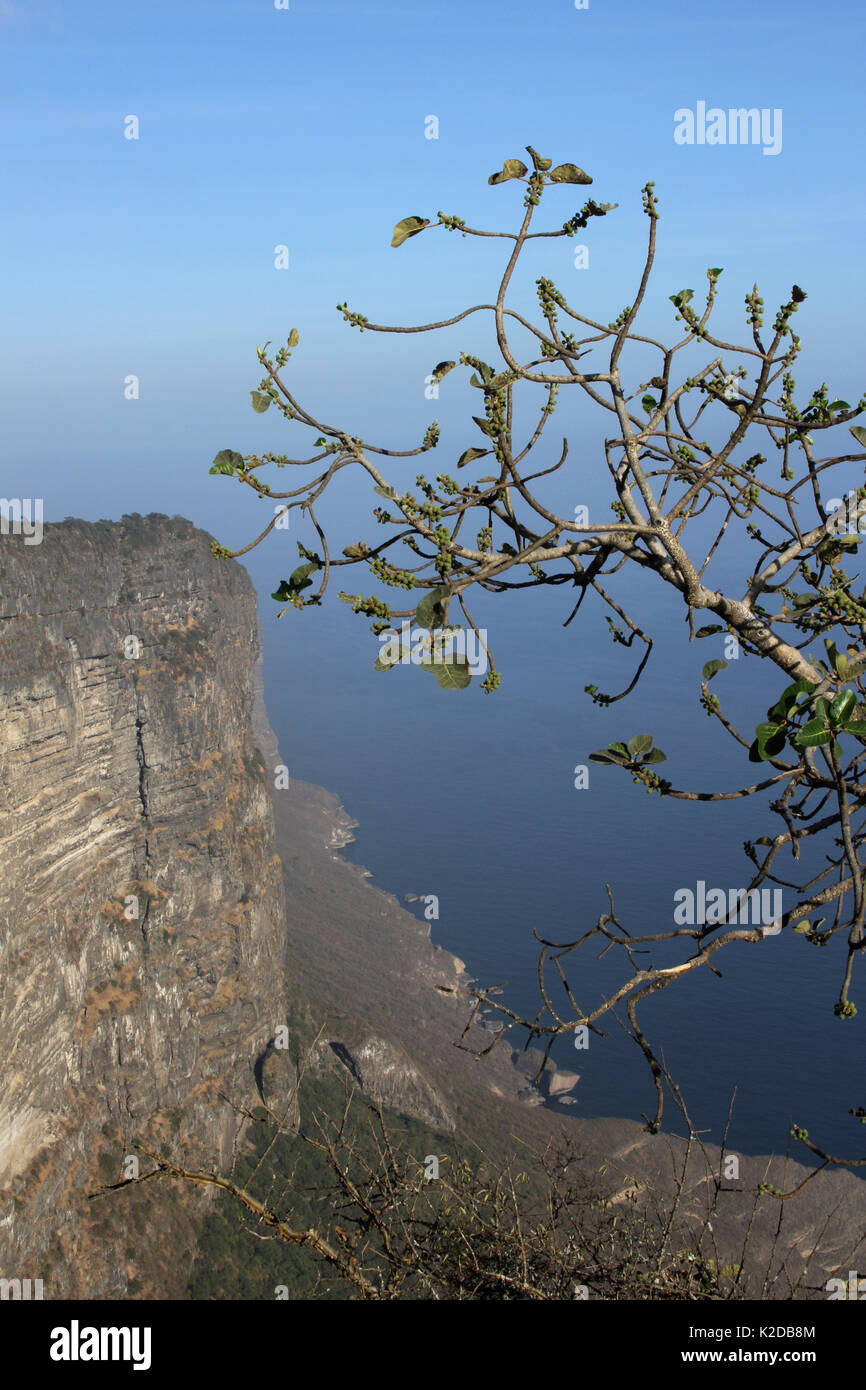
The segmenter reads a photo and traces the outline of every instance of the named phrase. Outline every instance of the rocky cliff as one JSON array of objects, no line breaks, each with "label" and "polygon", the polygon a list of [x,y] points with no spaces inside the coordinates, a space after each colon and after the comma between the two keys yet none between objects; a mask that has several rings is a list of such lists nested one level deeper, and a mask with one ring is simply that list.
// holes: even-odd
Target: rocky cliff
[{"label": "rocky cliff", "polygon": [[197,1217],[208,1197],[200,1190],[149,1195],[150,1184],[107,1198],[89,1199],[94,1189],[119,1179],[132,1138],[225,1166],[241,1122],[221,1096],[248,1105],[254,1096],[254,1065],[285,1016],[284,900],[265,765],[252,734],[253,672],[258,640],[255,591],[244,569],[211,556],[208,537],[182,519],[153,516],[92,524],[76,521],[46,527],[41,545],[25,547],[21,536],[0,541],[0,1211],[0,1275],[43,1278],[46,1297],[115,1297],[139,1290],[167,1298],[183,1291]]}]

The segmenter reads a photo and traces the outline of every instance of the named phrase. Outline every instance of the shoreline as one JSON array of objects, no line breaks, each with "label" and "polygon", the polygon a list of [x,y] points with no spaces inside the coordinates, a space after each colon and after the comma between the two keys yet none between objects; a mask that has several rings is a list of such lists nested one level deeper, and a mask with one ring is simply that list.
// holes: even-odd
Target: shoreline
[{"label": "shoreline", "polygon": [[[276,840],[286,891],[286,951],[292,987],[322,1026],[325,1046],[361,1060],[367,1098],[409,1114],[441,1117],[436,1127],[458,1133],[485,1153],[489,1144],[523,1161],[563,1142],[573,1144],[598,1177],[610,1202],[625,1202],[640,1191],[653,1201],[677,1201],[677,1167],[684,1165],[682,1200],[696,1217],[724,1160],[718,1145],[694,1145],[669,1131],[652,1134],[636,1119],[579,1115],[579,1082],[562,1073],[567,1089],[558,1090],[553,1066],[543,1091],[529,1081],[539,1062],[528,1052],[516,1053],[507,1040],[480,1059],[477,1053],[490,1042],[491,1025],[477,1023],[465,1034],[470,1001],[459,993],[472,983],[462,960],[430,941],[430,923],[420,923],[391,893],[375,884],[369,871],[342,858],[339,850],[353,841],[358,824],[333,792],[294,780],[290,792],[273,793]],[[791,1259],[806,1265],[821,1285],[848,1256],[850,1231],[866,1229],[866,1184],[853,1170],[819,1171],[784,1210],[791,1210],[792,1227],[780,1242],[777,1207],[768,1198],[753,1212],[754,1193],[764,1180],[788,1190],[800,1183],[812,1170],[784,1155],[738,1153],[739,1177],[714,1218],[715,1239],[735,1259],[748,1229],[753,1270],[760,1271],[763,1260]],[[266,718],[261,657],[256,670],[255,733],[264,755],[278,761],[277,741]]]}]

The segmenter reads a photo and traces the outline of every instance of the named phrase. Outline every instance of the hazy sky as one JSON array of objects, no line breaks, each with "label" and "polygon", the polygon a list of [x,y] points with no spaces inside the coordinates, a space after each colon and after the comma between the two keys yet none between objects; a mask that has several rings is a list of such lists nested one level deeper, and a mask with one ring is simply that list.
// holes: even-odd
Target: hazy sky
[{"label": "hazy sky", "polygon": [[[236,546],[261,529],[265,504],[207,471],[217,449],[304,453],[305,432],[250,410],[248,391],[259,381],[255,344],[302,334],[288,373],[304,403],[331,422],[396,449],[414,446],[430,419],[464,420],[479,404],[463,373],[451,374],[438,402],[424,399],[424,376],[437,361],[466,349],[491,353],[489,315],[429,336],[389,337],[350,330],[333,306],[343,299],[378,323],[425,323],[492,298],[510,246],[435,230],[392,250],[391,229],[402,216],[456,213],[481,229],[514,230],[522,214],[523,184],[488,187],[488,175],[532,144],[543,154],[582,165],[595,179],[591,189],[557,187],[545,195],[536,226],[555,229],[591,195],[621,207],[577,237],[536,243],[515,283],[515,300],[532,306],[535,276],[548,273],[574,303],[608,320],[634,298],[646,233],[639,188],[652,177],[661,202],[660,251],[645,323],[674,331],[668,295],[688,285],[701,294],[707,265],[724,265],[719,323],[739,334],[744,293],[757,277],[769,309],[798,281],[810,294],[796,322],[809,347],[804,385],[824,379],[852,400],[863,390],[863,17],[857,3],[792,1],[725,8],[640,0],[558,0],[377,4],[292,0],[286,10],[267,0],[150,0],[145,4],[0,0],[0,132],[3,185],[0,375],[2,494],[44,497],[45,518],[116,516],[125,511],[184,513]],[[674,112],[699,104],[782,111],[782,151],[769,156],[757,145],[680,145],[674,141]],[[590,247],[589,269],[573,265],[577,241]],[[139,377],[140,399],[124,399],[124,379]],[[275,246],[289,247],[289,269],[274,268]],[[454,447],[476,442],[472,425],[455,434]],[[138,117],[139,139],[124,138],[129,115]],[[438,118],[438,139],[424,138],[429,116]]]}]

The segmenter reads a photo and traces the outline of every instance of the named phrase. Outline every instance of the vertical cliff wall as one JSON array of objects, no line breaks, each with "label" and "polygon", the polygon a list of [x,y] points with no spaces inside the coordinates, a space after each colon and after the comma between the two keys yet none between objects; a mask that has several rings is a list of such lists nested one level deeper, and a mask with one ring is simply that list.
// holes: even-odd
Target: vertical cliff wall
[{"label": "vertical cliff wall", "polygon": [[182,1291],[204,1192],[173,1193],[160,1182],[90,1201],[86,1193],[121,1176],[121,1163],[134,1138],[225,1168],[241,1121],[220,1096],[248,1105],[256,1103],[254,1064],[285,1015],[284,902],[268,784],[251,725],[258,632],[254,587],[241,566],[211,556],[208,537],[185,520],[154,516],[93,524],[76,521],[47,526],[40,546],[7,535],[0,544],[0,1276],[43,1278],[46,1297],[174,1296]]}]

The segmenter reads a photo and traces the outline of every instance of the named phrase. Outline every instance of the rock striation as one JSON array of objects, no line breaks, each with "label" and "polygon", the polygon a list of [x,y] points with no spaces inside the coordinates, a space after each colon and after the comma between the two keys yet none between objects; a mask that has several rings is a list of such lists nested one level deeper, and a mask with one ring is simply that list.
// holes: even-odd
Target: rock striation
[{"label": "rock striation", "polygon": [[197,1217],[209,1196],[199,1188],[172,1195],[163,1182],[92,1200],[87,1194],[120,1178],[132,1138],[221,1167],[229,1162],[242,1120],[220,1097],[250,1105],[256,1063],[285,1016],[284,897],[266,769],[252,732],[253,677],[259,639],[255,590],[244,568],[211,555],[210,537],[180,518],[130,516],[118,523],[70,521],[45,527],[41,545],[25,547],[20,536],[0,540],[0,1209],[0,1276],[43,1278],[46,1298],[117,1297],[139,1290],[167,1298],[183,1291]]}]

